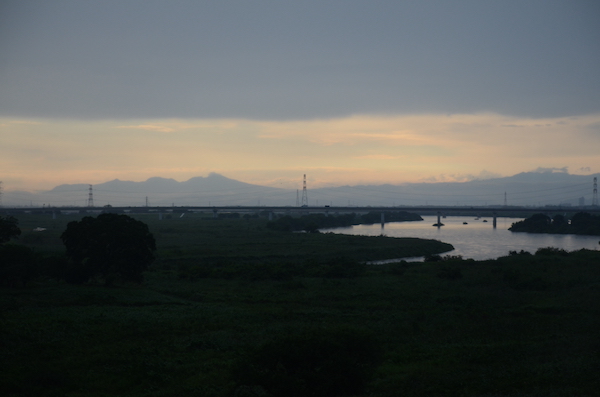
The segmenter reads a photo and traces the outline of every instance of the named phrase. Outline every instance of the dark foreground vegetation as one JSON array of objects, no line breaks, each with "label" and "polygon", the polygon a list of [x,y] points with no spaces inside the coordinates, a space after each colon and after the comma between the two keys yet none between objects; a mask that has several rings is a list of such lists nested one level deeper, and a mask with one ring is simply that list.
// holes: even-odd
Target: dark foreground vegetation
[{"label": "dark foreground vegetation", "polygon": [[569,219],[560,214],[554,215],[552,218],[545,214],[540,213],[515,223],[508,229],[514,232],[542,233],[565,234],[596,235],[600,235],[600,216],[591,214],[586,212],[580,212],[575,214]]},{"label": "dark foreground vegetation", "polygon": [[[66,251],[60,238],[72,218],[44,219],[32,215],[19,218],[21,249],[30,251],[35,276],[25,282],[0,287],[0,395],[13,396],[475,396],[594,396],[600,386],[596,369],[600,367],[600,251],[568,252],[550,248],[533,253],[513,252],[501,259],[479,262],[441,255],[449,246],[432,241],[301,233],[285,233],[267,229],[265,219],[203,219],[174,216],[158,221],[155,216],[135,217],[147,224],[157,243],[156,258],[143,274],[143,283],[111,278],[110,287],[101,273],[82,284],[71,284],[44,271]],[[389,258],[417,248],[429,262],[366,266],[361,260]],[[36,226],[48,227],[45,232],[32,232]]]}]

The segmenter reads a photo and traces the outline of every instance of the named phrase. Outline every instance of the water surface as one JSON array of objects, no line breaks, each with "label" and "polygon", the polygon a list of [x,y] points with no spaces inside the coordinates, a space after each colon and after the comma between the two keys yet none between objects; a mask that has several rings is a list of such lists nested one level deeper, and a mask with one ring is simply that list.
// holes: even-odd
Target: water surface
[{"label": "water surface", "polygon": [[583,248],[595,250],[600,248],[599,242],[600,236],[560,235],[552,234],[516,233],[507,230],[513,223],[522,220],[522,218],[497,218],[497,226],[494,230],[492,218],[479,218],[464,216],[450,216],[441,219],[444,226],[438,228],[431,225],[437,222],[437,216],[423,216],[424,221],[386,223],[383,229],[380,224],[370,225],[359,225],[348,227],[328,229],[322,229],[321,232],[331,232],[343,234],[364,235],[383,235],[393,237],[413,237],[439,240],[453,245],[456,249],[442,255],[461,255],[464,259],[471,258],[477,260],[493,259],[508,255],[509,251],[527,251],[533,254],[538,248],[553,247],[564,249],[568,251],[578,250]]}]

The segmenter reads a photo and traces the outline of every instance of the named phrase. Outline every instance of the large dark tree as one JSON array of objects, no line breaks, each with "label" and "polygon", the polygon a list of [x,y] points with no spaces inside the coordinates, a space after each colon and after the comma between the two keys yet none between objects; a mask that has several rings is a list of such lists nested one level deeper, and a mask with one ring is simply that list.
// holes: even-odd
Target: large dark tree
[{"label": "large dark tree", "polygon": [[36,262],[35,256],[33,250],[27,247],[10,243],[4,244],[17,237],[21,234],[17,219],[11,216],[4,217],[0,216],[0,285],[5,286],[14,286],[20,283],[25,284],[37,275]]},{"label": "large dark tree", "polygon": [[12,216],[4,217],[0,216],[0,243],[8,242],[12,238],[16,238],[21,234],[21,230],[18,226],[18,220]]},{"label": "large dark tree", "polygon": [[36,277],[39,273],[37,264],[37,260],[34,251],[26,246],[9,243],[0,245],[0,286],[16,286],[20,284],[24,285]]},{"label": "large dark tree", "polygon": [[125,215],[107,213],[94,217],[85,217],[80,221],[70,222],[61,238],[66,247],[69,264],[65,277],[69,282],[78,283],[89,281],[91,277],[100,276],[108,283],[118,276],[125,281],[142,282],[142,272],[153,262],[156,243],[146,224]]}]

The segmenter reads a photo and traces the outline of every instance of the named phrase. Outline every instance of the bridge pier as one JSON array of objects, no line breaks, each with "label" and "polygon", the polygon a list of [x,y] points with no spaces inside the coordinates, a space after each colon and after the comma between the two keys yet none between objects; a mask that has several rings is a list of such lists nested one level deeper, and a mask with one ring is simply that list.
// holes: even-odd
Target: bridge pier
[{"label": "bridge pier", "polygon": [[442,223],[441,222],[441,213],[439,210],[437,213],[437,226],[438,228],[441,227]]},{"label": "bridge pier", "polygon": [[493,214],[493,228],[495,229],[497,226],[497,214],[495,211]]},{"label": "bridge pier", "polygon": [[385,220],[385,214],[383,211],[381,214],[381,228],[384,228]]},{"label": "bridge pier", "polygon": [[213,218],[215,218],[215,220],[218,216],[217,214],[218,212],[216,208],[213,208]]}]

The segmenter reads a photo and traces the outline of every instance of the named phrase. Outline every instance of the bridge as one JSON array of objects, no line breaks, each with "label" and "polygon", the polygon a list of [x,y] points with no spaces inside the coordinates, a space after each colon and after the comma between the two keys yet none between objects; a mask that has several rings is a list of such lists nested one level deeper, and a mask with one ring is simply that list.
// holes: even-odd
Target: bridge
[{"label": "bridge", "polygon": [[161,220],[163,213],[207,212],[212,213],[215,218],[220,213],[267,213],[270,218],[275,214],[299,214],[320,213],[327,214],[381,212],[381,223],[385,224],[385,212],[398,212],[403,211],[415,213],[422,215],[438,215],[438,224],[442,223],[439,218],[446,215],[475,215],[493,217],[492,227],[496,227],[496,218],[500,216],[512,216],[519,215],[525,217],[536,213],[555,214],[573,214],[579,212],[600,213],[600,206],[588,206],[584,207],[562,206],[529,207],[511,206],[299,206],[190,206],[118,207],[107,206],[103,207],[79,207],[75,206],[55,207],[0,207],[0,213],[14,214],[23,213],[51,213],[55,215],[62,213],[88,213],[113,212],[136,213],[158,213]]}]

